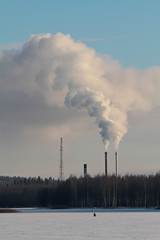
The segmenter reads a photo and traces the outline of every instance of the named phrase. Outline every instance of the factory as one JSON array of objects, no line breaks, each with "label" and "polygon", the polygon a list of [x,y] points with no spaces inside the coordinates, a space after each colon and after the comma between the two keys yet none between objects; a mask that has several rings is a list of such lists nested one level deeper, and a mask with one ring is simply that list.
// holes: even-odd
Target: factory
[{"label": "factory", "polygon": [[[64,180],[64,173],[63,158],[63,139],[61,136],[60,141],[60,157],[59,172],[59,180],[62,181]],[[108,152],[106,151],[105,150],[104,166],[104,173],[106,177],[108,174]],[[116,150],[115,155],[115,176],[118,177],[118,153]],[[86,163],[84,164],[83,165],[83,177],[86,177],[88,173],[87,172],[87,163]]]}]

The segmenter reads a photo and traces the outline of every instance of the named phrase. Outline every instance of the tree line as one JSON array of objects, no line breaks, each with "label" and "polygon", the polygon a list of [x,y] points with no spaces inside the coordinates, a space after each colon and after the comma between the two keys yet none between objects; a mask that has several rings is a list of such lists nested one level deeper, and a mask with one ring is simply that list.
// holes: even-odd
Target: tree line
[{"label": "tree line", "polygon": [[111,175],[109,176],[99,175],[92,177],[88,175],[85,177],[79,177],[71,176],[64,181],[55,180],[53,177],[43,179],[39,177],[35,178],[11,177],[0,177],[0,208],[27,207],[47,207],[54,208],[89,207],[89,208],[96,207],[113,208],[118,207],[147,208],[155,207],[160,208],[160,173],[156,173],[155,175],[130,175],[120,176]]}]

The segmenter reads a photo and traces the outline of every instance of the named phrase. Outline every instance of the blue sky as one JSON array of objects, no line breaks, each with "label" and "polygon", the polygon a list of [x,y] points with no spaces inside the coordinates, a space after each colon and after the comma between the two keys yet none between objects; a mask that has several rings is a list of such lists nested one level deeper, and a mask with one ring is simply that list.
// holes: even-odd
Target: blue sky
[{"label": "blue sky", "polygon": [[35,0],[31,1],[17,0],[12,1],[8,0],[1,0],[0,21],[1,36],[0,40],[0,44],[6,44],[18,42],[25,42],[31,34],[48,33],[56,34],[57,32],[61,32],[65,34],[69,33],[74,39],[96,39],[111,38],[107,40],[87,41],[87,45],[94,48],[97,52],[111,55],[114,59],[118,59],[124,67],[129,66],[135,66],[138,68],[147,68],[147,67],[159,64],[159,55],[160,51],[159,46],[160,36],[159,27],[160,17],[159,13],[160,7],[160,0],[137,0],[133,1],[123,0],[122,1],[116,0],[111,1],[101,0],[100,1],[94,0],[79,1],[75,0],[45,0]]},{"label": "blue sky", "polygon": [[[160,65],[159,57],[160,53],[160,33],[159,29],[160,17],[160,0],[137,0],[133,1],[127,0],[78,0],[14,0],[1,0],[0,15],[0,49],[13,48],[13,46],[18,46],[27,41],[32,34],[47,33],[55,34],[58,32],[65,34],[70,34],[73,39],[80,40],[88,46],[95,49],[97,53],[101,55],[106,54],[111,56],[114,60],[118,60],[122,68],[131,67],[138,69],[146,69],[151,67]],[[121,143],[119,151],[121,157],[119,157],[122,162],[120,169],[120,173],[133,172],[143,172],[150,173],[159,170],[159,160],[160,156],[159,149],[159,139],[160,129],[158,120],[160,116],[159,109],[152,110],[151,114],[147,114],[138,121],[136,117],[130,123],[128,132]],[[43,151],[38,148],[43,145],[36,143],[34,150],[28,143],[23,145],[17,140],[15,145],[9,141],[4,142],[1,138],[2,167],[0,175],[35,175],[50,176],[53,172],[54,178],[58,177],[58,169],[59,161],[52,167],[52,158],[59,159],[59,152],[55,152],[59,146],[59,142],[53,146],[53,150],[51,145],[45,146]],[[83,163],[89,158],[88,163],[91,174],[94,174],[103,172],[103,161],[99,164],[96,159],[103,158],[104,150],[101,142],[95,131],[84,138],[81,136],[76,141],[67,143],[67,148],[65,151],[65,158],[69,160],[66,164],[66,177],[71,173],[80,174]],[[112,160],[110,163],[110,172],[114,171],[113,149],[111,146],[110,153]],[[31,170],[28,166],[27,159],[35,161]],[[43,158],[48,159],[48,167],[44,169]],[[11,156],[13,159],[13,165],[11,169],[10,162]],[[20,144],[21,148],[19,152],[16,147]],[[146,124],[143,124],[144,119],[148,119]],[[38,171],[35,170],[38,163]],[[36,158],[40,159],[37,164]],[[13,139],[15,134],[13,130]],[[77,157],[77,161],[73,160]],[[95,148],[96,154],[94,152]]]}]

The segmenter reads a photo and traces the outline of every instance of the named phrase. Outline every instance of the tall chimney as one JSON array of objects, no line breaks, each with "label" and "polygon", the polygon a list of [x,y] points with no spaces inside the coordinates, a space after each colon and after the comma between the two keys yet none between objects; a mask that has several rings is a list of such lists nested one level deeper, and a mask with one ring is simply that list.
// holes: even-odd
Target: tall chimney
[{"label": "tall chimney", "polygon": [[105,152],[105,176],[107,176],[107,152]]},{"label": "tall chimney", "polygon": [[115,152],[115,174],[117,178],[118,175],[118,152]]},{"label": "tall chimney", "polygon": [[64,180],[63,164],[63,140],[61,136],[60,143],[60,159],[59,174],[59,179],[60,181]]},{"label": "tall chimney", "polygon": [[88,176],[87,175],[87,164],[84,164],[84,177]]}]

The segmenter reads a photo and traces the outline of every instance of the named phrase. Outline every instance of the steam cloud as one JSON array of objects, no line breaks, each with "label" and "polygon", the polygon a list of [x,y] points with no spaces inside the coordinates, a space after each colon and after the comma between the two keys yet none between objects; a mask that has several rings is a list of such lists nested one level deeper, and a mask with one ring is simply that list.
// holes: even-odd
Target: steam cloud
[{"label": "steam cloud", "polygon": [[93,49],[88,48],[85,44],[75,41],[68,35],[64,35],[59,33],[55,35],[47,34],[33,35],[18,51],[8,51],[3,53],[0,58],[0,94],[4,96],[12,93],[24,93],[30,97],[36,94],[43,97],[48,105],[65,105],[81,111],[87,111],[90,117],[94,117],[106,149],[107,150],[110,141],[113,141],[117,150],[119,143],[127,131],[128,126],[127,119],[128,112],[139,111],[150,111],[152,108],[160,105],[160,97],[159,93],[160,89],[160,67],[154,67],[144,70],[137,70],[133,68],[122,69],[119,63],[113,60],[108,56],[98,56]]}]

